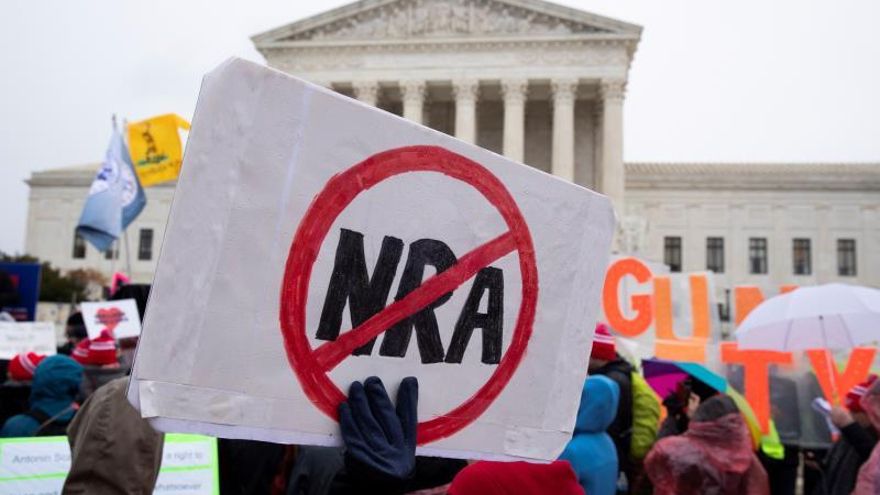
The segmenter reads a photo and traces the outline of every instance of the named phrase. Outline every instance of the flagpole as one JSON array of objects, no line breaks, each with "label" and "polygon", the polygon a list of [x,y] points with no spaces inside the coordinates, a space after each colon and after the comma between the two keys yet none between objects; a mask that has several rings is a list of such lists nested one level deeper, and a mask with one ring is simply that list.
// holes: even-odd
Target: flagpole
[{"label": "flagpole", "polygon": [[115,243],[118,249],[118,239],[112,241],[109,248],[111,264],[110,265],[110,276],[112,280],[113,275],[115,272],[115,268],[116,260],[117,256],[114,256],[114,245]]},{"label": "flagpole", "polygon": [[[118,257],[119,239],[117,238],[111,243],[110,248],[111,268],[110,272],[111,284],[112,289],[112,281],[113,277],[116,272],[116,262]],[[115,112],[111,116],[111,123],[113,131],[115,132],[117,128],[117,116]]]},{"label": "flagpole", "polygon": [[129,277],[133,276],[131,269],[130,256],[129,245],[128,232],[126,228],[123,233],[124,239],[125,248],[126,264],[126,271],[127,271],[126,275]]},{"label": "flagpole", "polygon": [[[126,227],[123,232],[125,248],[126,264],[126,274],[129,278],[133,277],[131,269],[131,260],[130,256],[128,232]],[[123,117],[123,129],[127,128],[127,119]],[[116,116],[114,113],[113,118],[114,128],[116,128]],[[123,131],[123,141],[128,145],[125,133]],[[131,171],[134,173],[134,170]]]}]

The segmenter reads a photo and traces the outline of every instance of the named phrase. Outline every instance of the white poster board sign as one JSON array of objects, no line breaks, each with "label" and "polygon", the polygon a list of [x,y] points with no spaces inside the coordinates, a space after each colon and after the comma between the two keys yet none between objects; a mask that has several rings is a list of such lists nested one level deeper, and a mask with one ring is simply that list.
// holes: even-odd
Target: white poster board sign
[{"label": "white poster board sign", "polygon": [[[67,437],[0,438],[0,493],[6,495],[61,494],[64,482],[71,465],[71,455]],[[198,495],[215,495],[219,493],[219,478],[217,456],[217,439],[196,435],[172,435],[165,436],[162,465],[153,494]]]},{"label": "white poster board sign", "polygon": [[54,355],[56,351],[56,340],[54,324],[50,322],[0,322],[0,359],[10,359],[16,355],[22,353],[32,352],[45,355]]},{"label": "white poster board sign", "polygon": [[103,329],[108,329],[116,339],[140,336],[141,326],[138,308],[135,299],[124,299],[120,300],[95,302],[81,302],[81,309],[89,338],[93,339],[98,337]]},{"label": "white poster board sign", "polygon": [[570,437],[584,379],[614,223],[610,202],[601,195],[325,89],[252,63],[232,59],[205,76],[155,278],[130,390],[131,402],[160,429],[292,443],[339,444],[336,410],[351,382],[377,374],[393,396],[402,378],[415,375],[419,382],[419,453],[454,457],[550,460],[559,455]]}]

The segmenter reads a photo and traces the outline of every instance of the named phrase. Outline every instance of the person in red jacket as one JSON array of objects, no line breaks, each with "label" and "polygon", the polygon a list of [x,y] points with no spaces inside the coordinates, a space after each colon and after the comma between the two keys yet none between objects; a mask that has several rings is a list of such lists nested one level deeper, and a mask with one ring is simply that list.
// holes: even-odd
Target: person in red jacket
[{"label": "person in red jacket", "polygon": [[564,495],[584,495],[584,492],[570,463],[566,461],[558,461],[548,464],[539,464],[524,462],[508,462],[478,461],[461,470],[451,483],[448,491],[448,495],[541,495],[545,494]]}]

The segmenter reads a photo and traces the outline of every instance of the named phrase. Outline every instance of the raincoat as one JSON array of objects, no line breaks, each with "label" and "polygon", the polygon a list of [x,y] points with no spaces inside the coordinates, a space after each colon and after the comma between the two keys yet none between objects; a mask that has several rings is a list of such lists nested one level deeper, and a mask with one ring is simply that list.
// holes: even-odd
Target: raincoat
[{"label": "raincoat", "polygon": [[733,400],[726,396],[716,396],[702,403],[689,423],[688,431],[681,435],[664,438],[657,442],[647,457],[645,463],[646,471],[653,484],[655,495],[696,495],[703,494],[726,495],[769,495],[767,475],[752,449],[752,441],[748,429]]},{"label": "raincoat", "polygon": [[604,376],[591,376],[584,383],[573,436],[561,455],[559,460],[566,460],[570,462],[579,482],[588,495],[615,495],[618,476],[618,460],[612,437],[605,431],[616,417],[619,400],[620,389],[614,381]]},{"label": "raincoat", "polygon": [[[83,367],[68,356],[56,355],[45,358],[36,369],[29,399],[29,405],[30,409],[39,411],[52,418],[54,423],[68,423],[74,415],[76,408],[74,401],[79,389],[83,374]],[[0,437],[23,437],[36,436],[39,432],[41,426],[39,422],[28,414],[18,414],[8,419],[0,430]]]},{"label": "raincoat", "polygon": [[[859,471],[856,485],[853,495],[875,495],[880,494],[880,443],[873,450],[868,460],[864,463]],[[876,380],[870,387],[859,403],[869,417],[874,428],[880,431],[880,380]]]}]

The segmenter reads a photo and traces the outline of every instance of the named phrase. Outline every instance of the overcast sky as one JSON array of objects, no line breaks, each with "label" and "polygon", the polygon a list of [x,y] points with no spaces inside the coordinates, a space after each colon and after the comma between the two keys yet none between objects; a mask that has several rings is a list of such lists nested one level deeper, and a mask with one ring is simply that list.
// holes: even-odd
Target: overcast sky
[{"label": "overcast sky", "polygon": [[[625,160],[634,161],[880,161],[880,29],[880,3],[875,0],[561,0],[563,4],[642,25],[645,29],[631,72],[625,115]],[[263,62],[249,40],[250,35],[347,3],[343,1],[271,0],[226,0],[76,1],[3,0],[0,23],[0,251],[17,252],[23,250],[28,188],[23,182],[33,171],[101,160],[109,138],[110,117],[114,112],[133,120],[171,111],[191,119],[202,74],[232,54]]]}]

